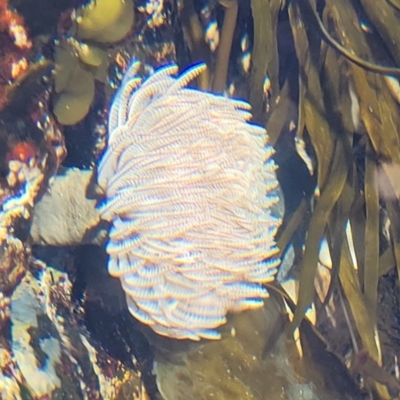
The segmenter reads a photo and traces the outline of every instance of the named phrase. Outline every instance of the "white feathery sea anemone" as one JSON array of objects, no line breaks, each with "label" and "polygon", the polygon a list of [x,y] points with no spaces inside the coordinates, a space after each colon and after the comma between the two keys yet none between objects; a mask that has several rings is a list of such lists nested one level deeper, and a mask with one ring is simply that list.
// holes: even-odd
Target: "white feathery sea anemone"
[{"label": "white feathery sea anemone", "polygon": [[248,122],[251,117],[249,103],[189,88],[187,84],[204,70],[204,64],[196,65],[177,77],[177,65],[169,65],[159,69],[136,90],[142,81],[137,75],[139,64],[134,63],[129,67],[110,109],[108,146],[98,166],[98,181],[105,194],[105,199],[99,208],[102,218],[112,223],[107,246],[110,275],[120,278],[127,300],[128,307],[133,316],[159,334],[178,339],[219,339],[220,333],[215,329],[225,323],[227,313],[262,306],[267,293],[262,284],[273,280],[279,262],[274,238],[280,219],[270,214],[270,209],[278,200],[274,190],[277,186],[272,146],[267,145],[266,129]]}]

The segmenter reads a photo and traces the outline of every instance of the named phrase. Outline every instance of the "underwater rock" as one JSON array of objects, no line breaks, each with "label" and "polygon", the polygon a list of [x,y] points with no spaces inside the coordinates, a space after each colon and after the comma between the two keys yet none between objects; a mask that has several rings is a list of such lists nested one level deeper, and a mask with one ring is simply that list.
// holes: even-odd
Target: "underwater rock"
[{"label": "underwater rock", "polygon": [[[363,395],[349,375],[347,368],[326,349],[326,345],[307,328],[301,327],[302,341],[305,345],[303,354],[299,353],[297,346],[285,328],[289,322],[282,303],[274,296],[270,296],[262,309],[245,311],[239,314],[230,315],[226,326],[222,328],[222,339],[218,341],[203,341],[199,343],[191,343],[154,337],[151,341],[155,349],[154,371],[159,390],[165,400],[184,400],[188,399],[205,400],[217,399],[222,400],[238,399],[243,400],[340,400],[344,399],[361,400]],[[314,350],[309,350],[310,345]]]},{"label": "underwater rock", "polygon": [[12,327],[11,331],[12,341],[11,349],[14,355],[17,364],[28,385],[33,393],[38,396],[52,393],[54,389],[61,387],[61,380],[57,375],[55,369],[57,365],[61,363],[61,352],[58,338],[51,337],[45,337],[37,342],[39,351],[43,352],[44,361],[39,365],[39,360],[32,346],[33,338],[31,332],[39,329],[38,317],[42,312],[39,300],[36,295],[40,291],[36,281],[25,277],[24,279],[14,292],[11,301],[11,309]]},{"label": "underwater rock", "polygon": [[18,399],[27,398],[35,400],[46,398],[115,399],[125,392],[142,398],[143,394],[139,375],[108,355],[92,337],[80,321],[81,315],[74,307],[71,298],[72,285],[66,273],[58,271],[50,266],[40,264],[30,265],[35,274],[28,272],[11,296],[10,313],[11,330],[10,335],[10,348],[6,349],[1,344],[0,390],[3,399]]},{"label": "underwater rock", "polygon": [[8,8],[8,1],[3,0],[0,4],[0,110],[4,108],[9,102],[8,93],[13,82],[27,70],[29,65],[28,60],[28,55],[31,48],[32,44],[25,27],[24,20],[20,15]]},{"label": "underwater rock", "polygon": [[43,185],[45,179],[46,157],[42,158],[37,157],[36,152],[36,147],[26,142],[20,142],[10,148],[9,152],[5,154],[4,160],[0,160],[4,162],[8,171],[6,178],[0,180],[0,292],[9,294],[17,285],[26,272],[26,268],[28,257],[26,245],[20,237],[24,229],[17,229],[22,225],[30,220],[34,202]]},{"label": "underwater rock", "polygon": [[96,208],[97,200],[88,198],[93,171],[89,170],[84,171],[72,168],[60,171],[46,193],[35,206],[30,234],[35,244],[55,246],[66,246],[86,244],[99,244],[103,242],[108,232],[100,224],[100,217],[99,212]]},{"label": "underwater rock", "polygon": [[[47,98],[49,86],[45,84],[49,69],[48,62],[39,62],[31,65],[27,73],[9,93],[9,105],[1,112],[0,119],[0,243],[7,249],[6,242],[20,241],[20,249],[26,250],[24,241],[26,237],[35,201],[46,189],[47,183],[59,166],[65,156],[64,138],[47,107]],[[2,263],[13,263],[13,260],[2,257]],[[28,102],[27,96],[33,100]]]}]

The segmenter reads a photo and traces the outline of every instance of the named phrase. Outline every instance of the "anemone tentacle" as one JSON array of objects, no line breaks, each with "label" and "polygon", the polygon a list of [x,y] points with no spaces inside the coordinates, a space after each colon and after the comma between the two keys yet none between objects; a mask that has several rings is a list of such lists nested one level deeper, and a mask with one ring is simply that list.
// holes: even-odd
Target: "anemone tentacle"
[{"label": "anemone tentacle", "polygon": [[186,87],[188,83],[204,70],[204,64],[196,65],[176,77],[178,69],[174,64],[160,68],[138,88],[141,79],[136,76],[139,69],[138,63],[132,63],[111,107],[110,114],[108,147],[99,163],[98,180],[106,195],[100,209],[102,216],[112,222],[107,250],[110,255],[109,272],[120,279],[127,298],[128,310],[140,321],[162,335],[180,339],[218,339],[220,335],[217,328],[226,322],[226,314],[262,306],[267,291],[261,284],[273,280],[279,263],[274,237],[280,221],[269,209],[278,201],[275,191],[277,184],[272,147],[267,144],[267,134],[264,128],[249,122],[251,116],[249,103],[241,100],[236,100]]}]

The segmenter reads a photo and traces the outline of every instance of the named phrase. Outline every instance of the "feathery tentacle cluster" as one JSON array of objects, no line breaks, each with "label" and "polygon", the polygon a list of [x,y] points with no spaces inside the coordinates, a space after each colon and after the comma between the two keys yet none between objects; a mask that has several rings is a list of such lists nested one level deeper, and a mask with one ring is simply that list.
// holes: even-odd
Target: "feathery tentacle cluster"
[{"label": "feathery tentacle cluster", "polygon": [[274,190],[277,185],[272,147],[266,144],[266,129],[248,122],[251,116],[248,103],[188,88],[187,84],[206,68],[203,64],[194,66],[178,77],[173,77],[178,71],[177,65],[169,65],[158,70],[135,91],[141,82],[137,75],[139,64],[133,63],[126,74],[110,110],[108,147],[99,164],[98,181],[107,196],[100,209],[102,218],[112,222],[107,248],[110,274],[121,279],[130,312],[140,321],[149,325],[158,334],[181,339],[218,339],[220,335],[216,328],[225,323],[227,313],[261,306],[267,293],[261,284],[273,280],[278,263],[274,238],[280,220],[270,214],[270,208],[277,200]]}]

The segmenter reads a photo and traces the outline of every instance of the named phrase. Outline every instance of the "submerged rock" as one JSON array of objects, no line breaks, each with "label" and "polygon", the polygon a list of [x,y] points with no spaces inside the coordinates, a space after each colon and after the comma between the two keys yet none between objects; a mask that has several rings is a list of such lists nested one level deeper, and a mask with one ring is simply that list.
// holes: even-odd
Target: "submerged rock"
[{"label": "submerged rock", "polygon": [[38,268],[34,274],[28,272],[16,289],[11,297],[9,317],[11,326],[9,348],[0,345],[0,392],[4,399],[19,399],[26,398],[35,399],[52,398],[109,399],[125,398],[125,391],[138,396],[143,396],[139,375],[108,355],[83,325],[80,312],[74,308],[71,299],[72,285],[66,273],[58,271],[50,266],[39,265],[31,265],[31,270]]},{"label": "submerged rock", "polygon": [[[326,349],[318,352],[319,360],[311,357],[311,352],[301,355],[292,337],[286,333],[285,326],[289,320],[282,307],[282,303],[273,296],[266,301],[264,308],[232,315],[220,341],[191,344],[184,342],[162,341],[156,338],[152,342],[156,348],[154,368],[159,389],[164,400],[229,400],[233,399],[248,400],[329,400],[362,399],[363,397],[349,377],[347,369],[338,361],[332,362]],[[337,385],[335,380],[321,365],[329,359],[331,367],[335,372],[336,378],[343,385]],[[316,338],[308,332],[307,339],[317,346]]]},{"label": "submerged rock", "polygon": [[88,198],[93,171],[87,170],[69,169],[60,172],[55,178],[48,191],[35,206],[34,214],[30,233],[33,240],[36,244],[55,246],[67,246],[91,243],[101,243],[108,232],[101,227],[99,213],[96,207],[97,200],[93,198]]}]

